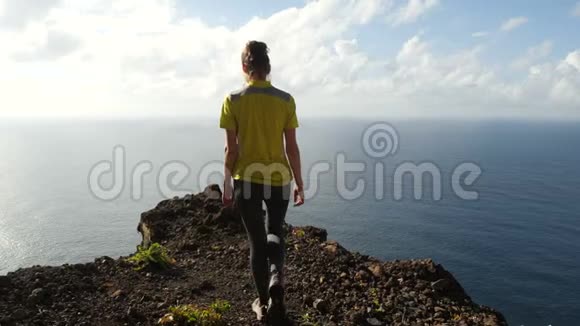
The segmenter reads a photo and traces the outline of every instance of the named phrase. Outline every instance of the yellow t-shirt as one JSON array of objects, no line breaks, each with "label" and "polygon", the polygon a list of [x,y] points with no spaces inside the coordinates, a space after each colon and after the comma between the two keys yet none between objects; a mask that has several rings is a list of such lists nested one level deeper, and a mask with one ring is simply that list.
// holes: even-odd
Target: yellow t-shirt
[{"label": "yellow t-shirt", "polygon": [[237,131],[239,154],[232,175],[234,179],[269,185],[280,186],[288,184],[293,178],[285,152],[283,136],[284,129],[298,128],[295,102],[291,95],[274,87],[267,81],[251,81],[245,88],[229,95],[225,100],[222,106],[220,122],[220,128]]}]

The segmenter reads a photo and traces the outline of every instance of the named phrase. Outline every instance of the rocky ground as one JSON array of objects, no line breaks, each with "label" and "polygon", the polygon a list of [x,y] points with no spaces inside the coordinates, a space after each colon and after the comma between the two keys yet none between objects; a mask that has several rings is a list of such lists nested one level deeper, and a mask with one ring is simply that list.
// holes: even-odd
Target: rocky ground
[{"label": "rocky ground", "polygon": [[[171,257],[175,259],[175,265],[167,270],[148,268],[138,270],[123,257],[116,259],[105,257],[97,258],[93,263],[47,267],[36,266],[0,276],[0,325],[156,325],[171,306],[183,304],[208,305],[218,299],[227,300],[232,308],[223,314],[225,325],[259,325],[249,308],[256,295],[249,271],[249,250],[239,218],[231,209],[223,208],[220,202],[219,188],[213,185],[200,194],[161,202],[153,209],[142,214],[139,230],[143,235],[143,245],[158,242],[167,248]],[[383,262],[361,254],[349,252],[334,241],[328,241],[326,231],[312,227],[288,227],[287,252],[287,302],[290,316],[295,325],[507,325],[501,314],[494,310],[474,303],[450,273],[430,260],[391,261]]]}]

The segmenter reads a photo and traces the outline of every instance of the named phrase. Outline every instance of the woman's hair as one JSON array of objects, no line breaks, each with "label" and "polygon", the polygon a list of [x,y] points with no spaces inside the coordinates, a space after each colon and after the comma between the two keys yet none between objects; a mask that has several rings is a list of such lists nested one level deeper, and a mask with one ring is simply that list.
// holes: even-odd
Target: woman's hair
[{"label": "woman's hair", "polygon": [[257,41],[249,41],[245,46],[241,56],[242,64],[247,67],[247,72],[250,77],[256,77],[265,78],[270,74],[271,70],[270,60],[268,54],[269,50],[267,45],[263,42]]}]

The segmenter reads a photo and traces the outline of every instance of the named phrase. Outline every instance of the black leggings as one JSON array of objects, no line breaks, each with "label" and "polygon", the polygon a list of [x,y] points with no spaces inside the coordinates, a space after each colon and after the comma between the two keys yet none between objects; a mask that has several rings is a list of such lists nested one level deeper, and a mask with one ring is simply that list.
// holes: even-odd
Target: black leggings
[{"label": "black leggings", "polygon": [[[234,191],[235,203],[241,214],[243,223],[247,232],[250,245],[250,253],[251,267],[260,300],[264,305],[268,300],[268,284],[269,280],[268,265],[270,273],[277,272],[282,275],[284,260],[284,221],[289,201],[290,185],[280,186],[272,186],[236,180],[234,180]],[[266,224],[263,213],[262,202],[266,202],[267,214]]]}]

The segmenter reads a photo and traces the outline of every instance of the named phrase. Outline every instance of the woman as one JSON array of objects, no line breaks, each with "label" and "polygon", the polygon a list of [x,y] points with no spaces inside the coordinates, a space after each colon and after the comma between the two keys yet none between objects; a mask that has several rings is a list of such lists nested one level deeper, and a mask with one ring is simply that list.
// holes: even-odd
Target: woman
[{"label": "woman", "polygon": [[[268,79],[271,69],[267,45],[263,42],[249,41],[242,52],[242,68],[248,84],[241,90],[230,94],[223,103],[220,121],[220,127],[226,130],[225,178],[223,200],[225,205],[235,204],[239,210],[249,239],[251,267],[258,295],[252,306],[259,320],[263,320],[267,312],[269,322],[275,325],[280,324],[285,317],[283,277],[284,251],[284,240],[283,225],[289,201],[291,177],[295,179],[294,198],[295,207],[304,204],[303,182],[301,174],[300,156],[295,130],[298,126],[295,103],[291,95],[272,86]],[[264,201],[267,209],[267,217],[265,226],[262,205]]]}]

